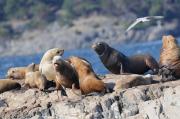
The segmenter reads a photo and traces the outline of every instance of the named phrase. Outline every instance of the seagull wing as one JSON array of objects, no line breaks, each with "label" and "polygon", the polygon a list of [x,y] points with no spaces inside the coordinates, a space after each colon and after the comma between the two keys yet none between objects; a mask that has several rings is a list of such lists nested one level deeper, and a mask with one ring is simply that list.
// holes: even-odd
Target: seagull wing
[{"label": "seagull wing", "polygon": [[163,19],[165,17],[163,16],[146,16],[148,17],[144,17],[144,18],[152,20],[157,19]]},{"label": "seagull wing", "polygon": [[131,24],[127,29],[126,32],[128,32],[130,30],[139,23],[142,21],[140,19],[136,19],[136,21]]},{"label": "seagull wing", "polygon": [[146,16],[148,17],[137,18],[135,22],[134,22],[127,28],[126,32],[128,32],[130,30],[136,25],[141,22],[145,22],[153,20],[162,19],[165,17],[163,16]]}]

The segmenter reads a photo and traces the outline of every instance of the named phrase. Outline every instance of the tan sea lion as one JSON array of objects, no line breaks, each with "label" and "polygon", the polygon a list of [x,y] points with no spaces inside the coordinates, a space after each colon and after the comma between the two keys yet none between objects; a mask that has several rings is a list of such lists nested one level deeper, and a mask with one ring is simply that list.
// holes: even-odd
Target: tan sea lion
[{"label": "tan sea lion", "polygon": [[26,71],[26,67],[13,67],[15,68],[10,68],[7,72],[7,73],[6,77],[12,79],[24,79],[25,77]]},{"label": "tan sea lion", "polygon": [[112,73],[117,74],[126,73],[143,74],[149,70],[151,69],[154,73],[157,73],[158,71],[158,64],[154,58],[150,55],[146,54],[142,54],[136,55],[129,57],[125,56],[124,54],[109,46],[107,43],[103,42],[99,42],[94,44],[93,43],[92,47],[99,56],[99,57],[106,68]]},{"label": "tan sea lion", "polygon": [[[161,67],[165,68],[164,67],[172,71],[173,73],[172,75],[176,77],[174,78],[180,78],[180,47],[178,45],[177,40],[171,35],[167,35],[169,36],[163,36],[162,39],[162,46],[160,54],[160,58],[159,63],[160,67]],[[170,72],[169,70],[168,72]]]},{"label": "tan sea lion", "polygon": [[4,93],[3,92],[15,89],[20,89],[21,87],[21,85],[17,82],[13,80],[7,79],[1,79],[0,82],[0,93]]},{"label": "tan sea lion", "polygon": [[[9,68],[9,71],[8,69],[6,77],[12,79],[24,79],[27,71],[27,67],[29,66],[25,67],[26,66],[22,67],[17,67]],[[39,66],[40,65],[36,64],[35,63],[34,70],[38,71],[39,70]]]},{"label": "tan sea lion", "polygon": [[39,70],[47,79],[47,80],[51,81],[55,81],[56,79],[56,74],[55,70],[53,66],[52,59],[53,61],[54,56],[59,56],[63,55],[64,51],[64,50],[58,48],[54,48],[52,49],[51,49],[46,52],[45,53],[42,58],[39,66]]},{"label": "tan sea lion", "polygon": [[133,86],[148,85],[152,83],[152,76],[148,74],[149,75],[144,76],[135,74],[132,74],[128,75],[117,75],[119,76],[119,80],[116,80],[114,88],[114,91],[125,89],[135,87]]},{"label": "tan sea lion", "polygon": [[27,72],[34,71],[32,72],[39,71],[39,64],[36,64],[32,62],[32,63],[27,66],[26,71]]},{"label": "tan sea lion", "polygon": [[27,68],[27,71],[25,77],[25,85],[31,88],[37,88],[41,90],[42,91],[46,88],[47,80],[45,76],[41,75],[40,71],[36,71],[36,65],[34,63],[30,64]]},{"label": "tan sea lion", "polygon": [[80,87],[82,94],[88,94],[94,92],[101,92],[105,91],[105,85],[100,78],[99,79],[93,70],[90,63],[87,61],[85,59],[73,56],[70,57],[66,60],[71,63],[70,64],[74,67],[77,72],[79,79]]}]

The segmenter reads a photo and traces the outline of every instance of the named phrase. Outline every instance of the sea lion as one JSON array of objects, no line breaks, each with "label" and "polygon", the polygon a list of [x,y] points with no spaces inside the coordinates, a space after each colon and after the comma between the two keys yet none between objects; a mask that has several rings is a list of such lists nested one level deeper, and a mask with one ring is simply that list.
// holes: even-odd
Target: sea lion
[{"label": "sea lion", "polygon": [[[163,71],[161,71],[162,76],[164,74],[168,76],[168,74],[169,74],[175,77],[176,78],[180,78],[180,47],[178,45],[177,40],[171,35],[167,35],[169,36],[163,36],[162,39],[162,46],[160,54],[159,65]],[[167,78],[165,77],[167,76],[163,77],[163,78]]]},{"label": "sea lion", "polygon": [[33,62],[27,66],[26,69],[26,74],[28,72],[32,72],[39,71],[39,64],[36,64]]},{"label": "sea lion", "polygon": [[0,93],[4,93],[2,92],[8,91],[14,89],[20,89],[21,87],[21,85],[17,82],[13,80],[7,79],[1,79],[0,82]]},{"label": "sea lion", "polygon": [[[16,67],[10,68],[8,69],[6,77],[12,79],[24,79],[27,71],[27,67],[29,66],[25,67],[27,66],[23,67]],[[34,65],[34,70],[38,71],[39,69],[39,65],[37,64]]]},{"label": "sea lion", "polygon": [[54,68],[53,65],[52,61],[54,56],[59,56],[63,55],[64,51],[64,50],[58,48],[55,48],[51,49],[46,52],[45,53],[42,58],[40,62],[39,69],[39,71],[48,79],[46,80],[52,81],[56,81],[56,73]]},{"label": "sea lion", "polygon": [[132,74],[128,75],[117,75],[119,76],[119,80],[116,80],[114,88],[114,91],[125,89],[135,87],[133,86],[148,85],[152,83],[152,76],[150,75],[149,74],[144,76],[135,74]]},{"label": "sea lion", "polygon": [[66,88],[72,88],[72,85],[75,84],[75,87],[78,88],[79,88],[78,74],[77,73],[70,63],[64,60],[59,56],[55,56],[53,59],[53,62],[54,68],[56,72],[56,88],[59,89],[60,89],[60,86],[62,86]]},{"label": "sea lion", "polygon": [[16,67],[8,69],[6,77],[12,79],[24,79],[25,77],[26,71],[26,67]]},{"label": "sea lion", "polygon": [[[72,91],[75,92],[75,89],[79,89],[79,84],[78,75],[77,73],[70,63],[62,59],[61,56],[56,56],[54,57],[52,63],[53,61],[54,68],[56,72],[56,81],[55,79],[57,94],[59,89],[60,91],[61,89],[61,96],[68,96],[66,92],[66,88],[72,88]],[[59,96],[58,97],[59,99]]]},{"label": "sea lion", "polygon": [[25,86],[27,86],[31,88],[37,88],[41,90],[41,91],[45,91],[44,90],[46,87],[47,81],[46,77],[41,74],[40,71],[36,71],[36,64],[33,63],[31,64],[27,67],[27,71],[25,77]]},{"label": "sea lion", "polygon": [[86,95],[87,94],[95,92],[104,92],[105,90],[105,85],[100,78],[99,79],[93,70],[91,64],[86,60],[85,59],[73,56],[72,56],[67,59],[67,60],[75,69],[77,73],[79,78],[79,82],[81,93]]},{"label": "sea lion", "polygon": [[103,42],[100,42],[93,44],[92,47],[99,56],[100,59],[106,68],[112,73],[117,74],[126,73],[143,74],[149,70],[151,69],[154,72],[152,73],[157,73],[158,71],[158,64],[154,58],[151,55],[147,54],[142,54],[136,55],[129,57],[125,56],[124,54],[109,46],[107,43]]}]

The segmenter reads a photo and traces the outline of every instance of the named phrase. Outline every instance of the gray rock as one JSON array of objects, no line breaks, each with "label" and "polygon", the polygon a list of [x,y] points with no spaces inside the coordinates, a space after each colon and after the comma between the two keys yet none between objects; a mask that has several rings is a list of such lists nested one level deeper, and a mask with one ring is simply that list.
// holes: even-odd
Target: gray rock
[{"label": "gray rock", "polygon": [[[0,94],[0,117],[2,118],[25,119],[23,118],[42,119],[103,119],[101,118],[108,119],[178,119],[180,116],[180,80],[175,81],[171,81],[160,84],[143,85],[123,90],[124,91],[118,91],[111,93],[106,94],[102,96],[98,95],[84,97],[81,99],[77,96],[72,96],[70,92],[70,89],[67,89],[68,94],[70,97],[66,99],[62,100],[57,100],[58,98],[56,92],[52,92],[47,94],[42,92],[37,89],[30,89],[22,91],[10,91]],[[118,76],[111,75],[111,80],[117,80]]]}]

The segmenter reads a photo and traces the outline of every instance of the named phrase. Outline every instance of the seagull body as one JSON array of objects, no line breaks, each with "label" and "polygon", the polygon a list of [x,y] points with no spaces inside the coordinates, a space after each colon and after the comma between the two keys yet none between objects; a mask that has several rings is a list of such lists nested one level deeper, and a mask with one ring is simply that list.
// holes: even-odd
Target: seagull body
[{"label": "seagull body", "polygon": [[135,22],[134,22],[127,28],[126,32],[127,32],[133,28],[135,26],[140,23],[152,21],[150,20],[157,20],[165,18],[162,16],[146,16],[148,17],[137,18]]}]

